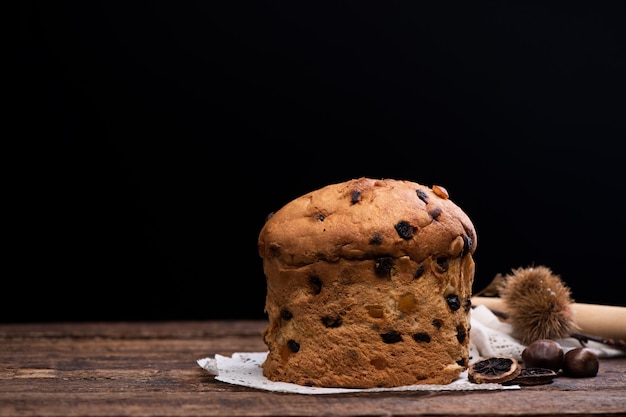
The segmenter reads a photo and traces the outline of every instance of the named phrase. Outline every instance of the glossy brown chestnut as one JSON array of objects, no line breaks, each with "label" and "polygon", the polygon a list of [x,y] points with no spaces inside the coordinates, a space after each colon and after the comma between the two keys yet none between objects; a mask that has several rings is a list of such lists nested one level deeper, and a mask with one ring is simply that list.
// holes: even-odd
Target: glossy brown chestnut
[{"label": "glossy brown chestnut", "polygon": [[568,376],[573,377],[592,377],[597,375],[599,368],[599,360],[597,355],[591,350],[585,347],[578,347],[571,350],[564,354],[563,369],[563,373]]},{"label": "glossy brown chestnut", "polygon": [[521,355],[524,367],[527,368],[543,368],[552,370],[558,372],[563,366],[564,355],[563,350],[559,343],[554,340],[548,339],[540,339],[531,343],[523,350]]}]

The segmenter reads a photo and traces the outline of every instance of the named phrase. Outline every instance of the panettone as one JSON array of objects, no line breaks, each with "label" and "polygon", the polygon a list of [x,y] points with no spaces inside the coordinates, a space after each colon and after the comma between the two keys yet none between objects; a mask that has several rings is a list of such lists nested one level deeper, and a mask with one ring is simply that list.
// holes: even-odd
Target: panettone
[{"label": "panettone", "polygon": [[268,218],[259,235],[258,248],[262,258],[267,287],[265,310],[270,322],[262,334],[269,353],[263,365],[263,373],[268,379],[310,386],[368,388],[423,384],[447,384],[455,380],[468,366],[471,295],[475,267],[473,257],[477,242],[476,231],[468,216],[450,199],[446,190],[439,186],[430,187],[404,180],[360,178],[327,186],[294,199]]}]

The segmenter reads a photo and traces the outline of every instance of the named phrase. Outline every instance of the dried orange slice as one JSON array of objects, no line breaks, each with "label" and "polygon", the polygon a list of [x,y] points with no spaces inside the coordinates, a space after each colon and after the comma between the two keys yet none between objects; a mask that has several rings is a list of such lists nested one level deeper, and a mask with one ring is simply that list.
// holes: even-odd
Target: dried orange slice
[{"label": "dried orange slice", "polygon": [[468,381],[479,384],[484,383],[503,383],[511,380],[517,377],[520,373],[522,369],[517,360],[513,357],[497,356],[493,356],[477,361],[470,365],[468,369]]},{"label": "dried orange slice", "polygon": [[555,377],[557,377],[557,373],[551,369],[543,368],[523,368],[518,376],[504,383],[504,385],[539,385],[548,384],[552,382]]}]

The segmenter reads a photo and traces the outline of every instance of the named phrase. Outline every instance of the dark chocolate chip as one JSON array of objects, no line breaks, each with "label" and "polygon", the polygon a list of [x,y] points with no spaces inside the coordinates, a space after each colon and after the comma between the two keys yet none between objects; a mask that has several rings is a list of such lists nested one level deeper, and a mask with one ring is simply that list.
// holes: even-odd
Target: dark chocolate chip
[{"label": "dark chocolate chip", "polygon": [[335,328],[341,326],[342,322],[342,321],[341,317],[337,316],[327,316],[322,318],[322,322],[326,328]]},{"label": "dark chocolate chip", "polygon": [[273,217],[275,213],[273,212],[269,212],[271,213],[268,213],[265,219],[265,221],[267,221]]},{"label": "dark chocolate chip", "polygon": [[457,359],[456,363],[461,366],[464,367],[466,366],[466,362],[465,358],[462,358],[458,360]]},{"label": "dark chocolate chip", "polygon": [[397,343],[402,341],[402,337],[401,334],[396,331],[392,330],[390,330],[385,333],[381,334],[381,337],[384,343],[389,344]]},{"label": "dark chocolate chip", "polygon": [[417,268],[417,269],[414,274],[414,279],[418,279],[419,278],[424,274],[425,270],[425,268],[423,264]]},{"label": "dark chocolate chip", "polygon": [[321,222],[323,222],[325,220],[325,216],[324,215],[320,213],[321,214],[316,215],[316,219]]},{"label": "dark chocolate chip", "polygon": [[428,195],[425,191],[418,189],[416,191],[418,198],[424,202],[424,203],[428,203],[428,199],[429,199]]},{"label": "dark chocolate chip", "polygon": [[293,315],[289,310],[285,309],[281,309],[280,314],[281,318],[284,320],[289,320],[293,318]]},{"label": "dark chocolate chip", "polygon": [[361,201],[361,192],[356,190],[351,192],[351,205],[353,205]]},{"label": "dark chocolate chip", "polygon": [[437,220],[442,213],[442,212],[441,208],[437,207],[435,207],[428,212],[431,217],[435,220]]},{"label": "dark chocolate chip", "polygon": [[461,305],[460,301],[457,295],[451,294],[446,297],[446,301],[452,311],[456,311],[460,309]]},{"label": "dark chocolate chip", "polygon": [[299,351],[301,345],[292,339],[290,339],[287,343],[287,347],[293,352],[295,353]]},{"label": "dark chocolate chip", "polygon": [[467,334],[465,330],[462,326],[457,326],[457,334],[456,336],[459,343],[463,343],[466,338]]},{"label": "dark chocolate chip", "polygon": [[376,234],[370,239],[369,244],[372,245],[378,246],[378,245],[382,244],[383,239],[381,235],[380,234]]},{"label": "dark chocolate chip", "polygon": [[416,228],[407,222],[405,221],[399,221],[394,227],[396,231],[401,238],[406,240],[410,240],[413,236],[413,235],[416,230]]},{"label": "dark chocolate chip", "polygon": [[431,337],[426,333],[420,332],[421,333],[416,333],[412,336],[413,338],[416,342],[423,342],[428,343],[431,341]]},{"label": "dark chocolate chip", "polygon": [[439,256],[435,258],[436,264],[437,267],[440,272],[445,272],[448,270],[449,266],[449,261],[447,257],[443,256]]},{"label": "dark chocolate chip", "polygon": [[389,257],[382,257],[375,260],[375,271],[376,275],[382,277],[386,277],[390,276],[390,272],[393,266],[393,258]]},{"label": "dark chocolate chip", "polygon": [[473,236],[475,237],[474,233],[470,230],[464,225],[465,234],[468,236],[468,244],[470,247],[474,244],[472,235]]},{"label": "dark chocolate chip", "polygon": [[470,310],[472,305],[471,298],[467,298],[466,300],[465,298],[464,309],[465,312],[469,312]]},{"label": "dark chocolate chip", "polygon": [[433,319],[431,323],[433,326],[434,327],[438,329],[442,327],[443,323],[442,320],[438,319]]},{"label": "dark chocolate chip", "polygon": [[270,243],[269,248],[271,255],[275,257],[279,257],[281,252],[281,246],[275,243]]},{"label": "dark chocolate chip", "polygon": [[463,256],[471,250],[473,242],[471,238],[467,235],[463,235],[464,246],[462,251],[461,256]]},{"label": "dark chocolate chip", "polygon": [[310,276],[309,279],[309,284],[312,294],[316,295],[320,293],[322,288],[322,283],[319,277],[315,276]]}]

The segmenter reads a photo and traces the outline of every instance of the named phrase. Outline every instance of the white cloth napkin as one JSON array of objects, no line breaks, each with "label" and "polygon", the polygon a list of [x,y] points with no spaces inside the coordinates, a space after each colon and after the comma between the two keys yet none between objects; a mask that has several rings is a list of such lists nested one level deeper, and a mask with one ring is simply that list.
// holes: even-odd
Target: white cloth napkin
[{"label": "white cloth napkin", "polygon": [[[486,306],[480,305],[472,309],[470,337],[470,363],[484,357],[497,356],[508,356],[521,360],[521,354],[525,346],[518,340],[512,336],[513,329],[511,325],[500,320]],[[594,341],[589,341],[586,346],[597,354],[599,358],[604,358],[621,356],[626,355],[626,352]],[[579,341],[573,338],[556,339],[565,352],[581,345]]]}]

